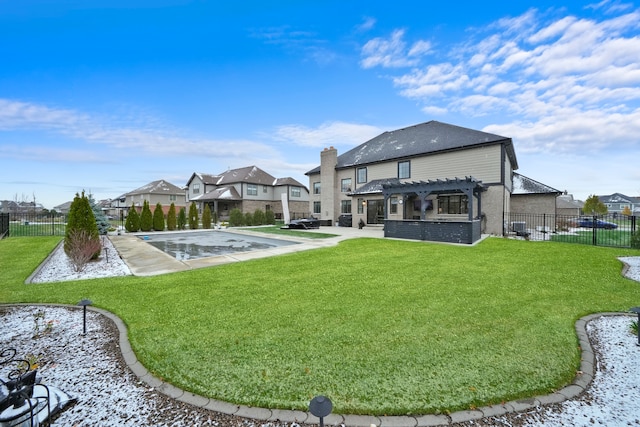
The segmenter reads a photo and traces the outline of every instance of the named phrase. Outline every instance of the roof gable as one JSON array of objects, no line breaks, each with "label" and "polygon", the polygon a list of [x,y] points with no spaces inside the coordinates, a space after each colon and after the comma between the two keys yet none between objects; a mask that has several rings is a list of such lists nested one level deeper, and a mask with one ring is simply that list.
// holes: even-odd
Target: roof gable
[{"label": "roof gable", "polygon": [[632,204],[640,202],[636,197],[630,197],[620,193],[615,193],[611,195],[602,196],[598,196],[599,200],[604,203],[625,203]]},{"label": "roof gable", "polygon": [[236,169],[232,169],[220,174],[216,185],[222,185],[243,182],[255,184],[269,185],[273,185],[276,180],[274,177],[256,166],[245,167]]},{"label": "roof gable", "polygon": [[184,190],[182,188],[178,187],[171,183],[164,180],[158,180],[150,183],[146,185],[132,191],[126,194],[127,195],[152,194],[184,194]]}]

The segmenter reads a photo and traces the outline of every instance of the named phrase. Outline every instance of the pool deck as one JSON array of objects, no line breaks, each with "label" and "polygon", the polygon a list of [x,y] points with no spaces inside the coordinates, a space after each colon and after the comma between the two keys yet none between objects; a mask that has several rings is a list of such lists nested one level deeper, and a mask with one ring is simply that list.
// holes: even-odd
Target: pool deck
[{"label": "pool deck", "polygon": [[[307,250],[333,246],[346,239],[363,237],[376,238],[384,238],[384,233],[381,226],[367,226],[362,229],[347,227],[322,227],[316,230],[307,230],[308,233],[320,233],[335,234],[336,237],[317,239],[308,239],[277,235],[267,235],[263,233],[246,230],[223,230],[233,233],[258,236],[278,240],[295,241],[299,244],[276,247],[270,249],[250,251],[189,260],[179,260],[154,247],[139,237],[149,233],[140,233],[109,236],[112,243],[133,274],[137,276],[150,276],[214,266],[218,265],[291,253]],[[180,232],[216,232],[216,230],[188,230]]]}]

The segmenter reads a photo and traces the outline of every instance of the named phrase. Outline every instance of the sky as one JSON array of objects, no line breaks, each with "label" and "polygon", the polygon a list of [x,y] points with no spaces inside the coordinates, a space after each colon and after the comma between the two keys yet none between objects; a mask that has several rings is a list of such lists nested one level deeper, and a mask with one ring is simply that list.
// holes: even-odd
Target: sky
[{"label": "sky", "polygon": [[219,174],[229,169],[255,165],[277,178],[292,177],[309,187],[307,172],[319,165],[322,148],[334,146],[340,154],[384,132],[433,120],[513,138],[520,174],[578,198],[619,193],[640,198],[640,5],[629,1],[604,1],[466,2],[325,0],[321,1],[91,0],[0,0],[0,200],[35,201],[50,209],[71,199],[84,190],[98,200],[117,197],[160,178],[182,187],[194,173]]}]

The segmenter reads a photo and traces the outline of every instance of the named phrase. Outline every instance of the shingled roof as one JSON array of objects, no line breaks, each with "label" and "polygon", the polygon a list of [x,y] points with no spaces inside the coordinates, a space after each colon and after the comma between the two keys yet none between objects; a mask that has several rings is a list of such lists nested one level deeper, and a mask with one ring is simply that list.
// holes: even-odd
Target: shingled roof
[{"label": "shingled roof", "polygon": [[[518,167],[512,140],[507,137],[484,132],[435,121],[431,121],[392,131],[388,131],[338,156],[336,169],[342,169],[399,159],[415,157],[478,146],[498,144],[504,144],[508,156],[514,169]],[[320,165],[306,173],[308,175],[320,173]]]},{"label": "shingled roof", "polygon": [[531,194],[550,194],[548,193],[562,194],[562,191],[558,190],[547,185],[541,183],[525,176],[514,172],[512,179],[513,185],[512,194],[516,195]]},{"label": "shingled roof", "polygon": [[146,185],[125,194],[128,195],[151,194],[184,194],[184,189],[176,186],[168,181],[162,180],[158,180],[150,183]]}]

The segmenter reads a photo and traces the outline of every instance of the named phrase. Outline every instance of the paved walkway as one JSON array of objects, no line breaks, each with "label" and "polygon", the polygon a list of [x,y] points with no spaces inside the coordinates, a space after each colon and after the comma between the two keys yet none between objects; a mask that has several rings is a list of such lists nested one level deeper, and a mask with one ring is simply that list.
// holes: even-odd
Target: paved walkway
[{"label": "paved walkway", "polygon": [[[430,414],[415,416],[376,416],[331,414],[323,419],[326,425],[344,425],[348,427],[368,427],[372,425],[383,427],[405,427],[444,426],[462,422],[468,422],[486,417],[503,415],[507,413],[531,410],[541,405],[557,403],[577,397],[587,388],[595,373],[595,355],[587,336],[586,325],[588,321],[603,314],[596,314],[580,319],[576,324],[576,330],[582,351],[581,369],[572,384],[550,395],[538,396],[470,410],[438,415]],[[323,227],[318,230],[307,230],[311,233],[316,232],[336,234],[336,237],[315,240],[286,238],[286,240],[299,240],[300,244],[270,249],[184,261],[177,260],[149,244],[140,238],[132,235],[110,236],[112,242],[134,275],[147,276],[192,269],[336,245],[346,239],[362,237],[383,238],[384,233],[381,227],[372,227],[368,226],[363,229],[342,227]],[[116,316],[110,312],[92,307],[87,307],[112,319],[120,330],[120,348],[128,366],[142,381],[173,398],[192,405],[223,413],[260,420],[298,423],[319,424],[319,419],[308,412],[251,407],[224,402],[192,394],[154,377],[137,359],[129,343],[125,324]],[[246,230],[233,230],[234,233],[255,234]],[[283,238],[278,236],[268,236],[272,238]]]},{"label": "paved walkway", "polygon": [[[149,276],[200,268],[241,261],[260,258],[336,245],[342,240],[359,237],[384,238],[382,227],[367,227],[362,229],[347,227],[322,227],[317,230],[306,230],[310,233],[321,233],[336,234],[336,237],[321,239],[303,239],[279,235],[267,235],[263,233],[234,229],[229,231],[236,233],[298,242],[298,244],[279,247],[263,250],[250,251],[190,260],[179,260],[165,253],[146,242],[141,238],[145,233],[128,234],[117,236],[110,236],[110,240],[133,274],[137,276]],[[215,233],[217,230],[187,230],[183,232],[208,232]]]}]

